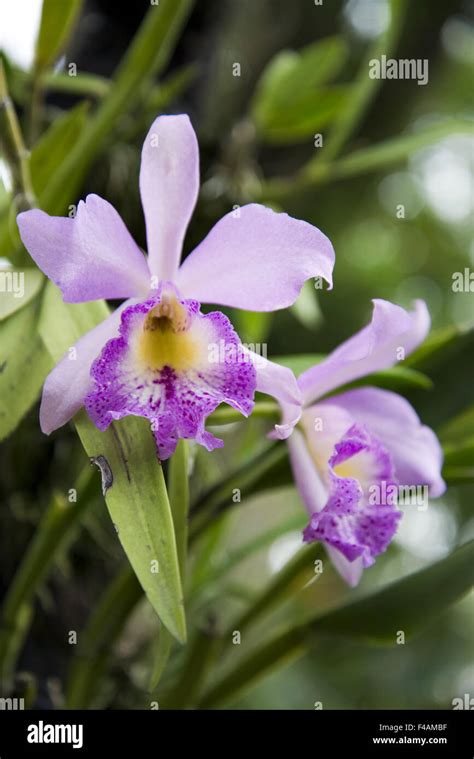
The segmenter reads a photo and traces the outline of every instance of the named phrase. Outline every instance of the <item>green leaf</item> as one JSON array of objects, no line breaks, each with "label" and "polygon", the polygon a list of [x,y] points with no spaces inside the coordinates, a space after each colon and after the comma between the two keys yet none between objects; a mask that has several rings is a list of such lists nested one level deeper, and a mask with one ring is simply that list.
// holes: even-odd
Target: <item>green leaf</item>
[{"label": "green leaf", "polygon": [[470,590],[474,583],[474,541],[470,541],[447,557],[433,564],[395,582],[367,597],[355,601],[343,607],[316,618],[306,627],[311,636],[323,633],[338,634],[352,638],[362,638],[369,641],[395,645],[397,630],[404,630],[406,638],[411,636],[427,625],[435,617]]},{"label": "green leaf", "polygon": [[66,73],[52,71],[54,72],[45,72],[41,77],[41,85],[43,89],[66,93],[78,96],[101,98],[105,97],[109,93],[111,85],[110,80],[105,77],[100,76],[86,72],[82,72],[72,76]]},{"label": "green leaf", "polygon": [[23,270],[11,268],[0,270],[0,281],[3,285],[0,289],[0,321],[8,317],[28,304],[38,293],[44,280],[43,274],[38,269],[27,269]]},{"label": "green leaf", "polygon": [[212,708],[232,699],[248,688],[257,680],[277,667],[303,654],[308,647],[316,644],[321,635],[339,635],[349,638],[357,638],[372,642],[396,645],[397,632],[402,629],[407,637],[421,630],[450,605],[455,602],[471,589],[474,583],[474,541],[470,541],[444,559],[400,580],[393,583],[371,595],[324,614],[315,616],[302,624],[291,628],[251,653],[207,692],[198,704],[202,708]]},{"label": "green leaf", "polygon": [[276,143],[304,139],[326,124],[337,115],[344,106],[347,93],[347,87],[320,87],[339,73],[347,54],[345,42],[339,37],[329,37],[303,48],[300,52],[284,51],[278,54],[266,68],[259,82],[251,110],[258,130],[263,138],[267,141]]},{"label": "green leaf", "polygon": [[277,109],[291,108],[293,104],[299,100],[305,91],[314,90],[336,76],[342,67],[347,54],[347,48],[344,40],[340,37],[335,36],[326,38],[311,44],[297,52],[293,51],[282,51],[273,58],[264,71],[257,86],[253,109],[258,121],[260,114]]},{"label": "green leaf", "polygon": [[103,433],[97,430],[82,411],[76,422],[76,429],[89,457],[106,467],[106,476],[113,479],[112,485],[106,490],[105,499],[113,523],[125,552],[150,603],[163,623],[178,642],[185,643],[186,631],[183,598],[173,523],[162,469],[157,457],[155,442],[149,428],[149,422],[142,418],[128,417],[113,425]]},{"label": "green leaf", "polygon": [[74,147],[85,127],[88,108],[88,102],[79,104],[53,121],[51,125],[35,146],[30,156],[30,167],[34,189],[38,197],[43,193],[49,182]]},{"label": "green leaf", "polygon": [[[103,434],[87,419],[84,411],[75,417],[76,428],[87,453],[101,468],[103,479],[111,483],[106,490],[105,499],[112,519],[125,552],[151,604],[163,623],[179,642],[184,642],[186,636],[184,611],[177,551],[171,511],[161,466],[157,458],[156,447],[147,421],[141,418],[129,417],[111,425]],[[67,348],[73,345],[80,336],[100,322],[109,311],[104,303],[63,304],[58,290],[50,284],[46,291],[39,329],[42,339],[55,361],[59,360]]]},{"label": "green leaf", "polygon": [[30,300],[27,305],[0,322],[0,441],[13,431],[27,412],[38,398],[45,378],[52,366],[51,359],[45,351],[37,330],[39,307],[39,297]]},{"label": "green leaf", "polygon": [[54,63],[64,50],[80,11],[82,4],[82,0],[43,0],[42,11],[39,34],[37,40],[35,56],[35,67],[39,70],[44,69]]}]

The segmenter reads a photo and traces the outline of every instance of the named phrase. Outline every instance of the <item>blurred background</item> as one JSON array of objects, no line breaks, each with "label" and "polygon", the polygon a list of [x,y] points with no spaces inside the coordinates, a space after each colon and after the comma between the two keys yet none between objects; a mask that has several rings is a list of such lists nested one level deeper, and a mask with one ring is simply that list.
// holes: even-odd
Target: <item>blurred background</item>
[{"label": "blurred background", "polygon": [[[426,367],[434,388],[407,388],[405,393],[425,422],[439,431],[473,403],[473,339],[464,331],[474,320],[473,291],[453,292],[453,273],[473,270],[473,138],[463,126],[472,117],[474,48],[471,1],[410,2],[395,34],[391,5],[383,0],[351,0],[326,2],[271,0],[202,0],[194,5],[160,76],[148,79],[131,107],[124,109],[81,177],[72,202],[92,191],[108,199],[119,211],[136,240],[145,247],[144,223],[138,193],[139,156],[145,133],[157,113],[189,113],[200,141],[202,192],[184,247],[191,251],[220,216],[236,206],[256,199],[313,223],[330,236],[336,251],[334,291],[318,291],[310,281],[294,308],[272,316],[228,312],[243,342],[267,343],[269,355],[327,353],[370,319],[372,297],[382,297],[408,307],[414,298],[426,299],[435,327],[464,334]],[[386,649],[328,637],[302,659],[267,678],[231,706],[239,708],[313,709],[318,701],[326,708],[451,708],[452,699],[474,691],[472,599],[464,599],[412,642]],[[41,13],[40,0],[1,3],[0,39],[10,91],[30,146],[75,108],[97,109],[150,4],[144,0],[119,6],[112,0],[86,0],[41,95],[43,106],[34,113],[35,44]],[[92,502],[35,601],[33,623],[18,665],[38,707],[62,706],[73,651],[67,634],[85,626],[95,602],[124,559],[94,479]],[[298,549],[305,515],[293,485],[273,487],[235,506],[209,537],[199,543],[192,558],[192,624],[211,616],[221,623],[258,592]],[[51,498],[69,491],[86,458],[72,428],[63,428],[47,438],[39,432],[37,402],[0,446],[0,594],[5,592]],[[318,606],[322,609],[404,575],[447,554],[474,532],[473,485],[462,481],[422,513],[409,506],[394,545],[365,576],[358,591],[348,591],[331,570],[251,632],[256,642],[288,615],[298,618]],[[107,666],[91,695],[91,704],[103,708],[138,708],[148,703],[145,684],[155,623],[147,604],[138,603],[107,655]],[[236,424],[224,432],[226,448],[211,455],[196,452],[191,487],[193,497],[265,445],[263,423]],[[372,49],[396,58],[429,60],[429,83],[423,86],[412,80],[379,81],[339,147],[331,136],[350,113]],[[0,158],[0,257],[9,259],[16,232],[9,216],[12,190],[7,164]],[[236,565],[221,580],[220,569],[245,544],[274,527],[275,537]],[[372,159],[365,149],[407,137],[406,148]],[[36,157],[38,172],[53,172],[46,141]],[[79,86],[66,80],[71,63],[77,67]],[[80,128],[69,132],[68,151],[79,137]],[[344,157],[358,152],[359,161],[345,162]]]}]

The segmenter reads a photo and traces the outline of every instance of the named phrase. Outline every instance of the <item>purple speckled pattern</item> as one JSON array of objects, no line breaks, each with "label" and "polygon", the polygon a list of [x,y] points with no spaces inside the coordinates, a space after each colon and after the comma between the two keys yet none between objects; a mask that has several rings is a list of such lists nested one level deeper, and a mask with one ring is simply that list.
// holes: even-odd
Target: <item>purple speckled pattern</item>
[{"label": "purple speckled pattern", "polygon": [[147,314],[160,303],[160,291],[156,296],[124,310],[122,314],[119,337],[108,341],[90,369],[94,386],[85,399],[85,406],[91,419],[103,431],[114,421],[128,415],[144,416],[150,420],[160,459],[167,459],[174,452],[179,438],[192,438],[209,450],[223,446],[223,442],[204,429],[206,418],[221,403],[225,402],[247,416],[252,412],[257,373],[251,362],[244,360],[239,339],[227,317],[220,312],[200,313],[198,301],[179,299],[179,303],[186,309],[190,334],[197,329],[199,335],[205,335],[210,344],[220,344],[235,348],[219,360],[210,361],[207,356],[208,344],[204,343],[205,354],[197,364],[180,371],[166,364],[158,370],[146,367],[136,359],[134,345],[142,332]]},{"label": "purple speckled pattern", "polygon": [[[304,531],[304,542],[322,541],[335,548],[342,553],[351,563],[361,556],[365,568],[374,563],[376,556],[385,551],[396,531],[401,514],[393,505],[372,502],[369,498],[369,488],[383,483],[394,484],[393,466],[390,455],[380,442],[364,425],[354,424],[334,447],[334,452],[328,463],[329,479],[329,494],[327,502],[322,510],[312,515],[310,522]],[[355,472],[361,471],[359,476],[342,476],[336,472],[341,465]]]}]

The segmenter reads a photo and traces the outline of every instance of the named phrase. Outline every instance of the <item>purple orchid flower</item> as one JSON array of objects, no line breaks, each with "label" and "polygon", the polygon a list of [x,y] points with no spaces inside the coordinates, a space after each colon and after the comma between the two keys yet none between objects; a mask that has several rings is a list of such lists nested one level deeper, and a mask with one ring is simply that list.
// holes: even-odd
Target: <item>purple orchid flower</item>
[{"label": "purple orchid flower", "polygon": [[[100,299],[127,299],[120,308],[76,343],[76,362],[65,356],[45,380],[40,413],[41,428],[47,434],[66,423],[84,405],[96,426],[103,431],[113,421],[132,414],[150,419],[161,460],[172,455],[179,438],[193,438],[209,450],[224,444],[205,429],[205,418],[223,401],[247,416],[252,410],[255,389],[272,395],[297,411],[302,397],[292,372],[244,349],[228,318],[218,311],[201,314],[200,303],[210,303],[257,311],[273,311],[293,304],[306,278],[323,277],[331,288],[334,251],[329,239],[312,225],[253,203],[224,216],[179,267],[183,239],[199,193],[199,159],[197,139],[187,115],[158,117],[151,127],[143,146],[140,174],[140,190],[146,224],[148,257],[143,255],[112,205],[94,194],[79,203],[75,218],[52,217],[39,210],[26,211],[17,217],[22,241],[42,271],[61,289],[65,302],[75,303]],[[225,345],[225,351],[209,350],[217,345]],[[289,433],[283,429],[275,431],[281,437]]]},{"label": "purple orchid flower", "polygon": [[[351,587],[358,584],[364,568],[373,564],[376,556],[385,551],[395,534],[401,514],[397,507],[397,487],[427,485],[429,496],[436,497],[444,492],[445,484],[441,476],[442,450],[434,432],[422,424],[411,405],[396,393],[372,387],[359,388],[319,400],[336,388],[370,373],[391,366],[414,350],[425,338],[429,330],[430,318],[424,301],[416,301],[412,313],[384,300],[374,300],[372,322],[340,346],[322,362],[301,374],[298,381],[304,399],[300,423],[288,440],[291,465],[302,500],[310,515],[310,521],[303,534],[305,542],[322,541],[335,567]],[[294,424],[295,408],[287,403],[282,409],[290,423],[285,425],[287,430]]]}]

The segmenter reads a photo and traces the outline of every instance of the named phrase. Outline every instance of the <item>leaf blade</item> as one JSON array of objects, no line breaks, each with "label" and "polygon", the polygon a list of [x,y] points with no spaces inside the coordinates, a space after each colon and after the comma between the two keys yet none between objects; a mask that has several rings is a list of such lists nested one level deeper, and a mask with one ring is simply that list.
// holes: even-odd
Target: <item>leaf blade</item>
[{"label": "leaf blade", "polygon": [[[173,522],[161,465],[157,459],[156,448],[146,420],[129,416],[102,433],[88,420],[84,411],[75,417],[76,428],[87,453],[92,458],[100,461],[104,458],[111,472],[112,484],[106,492],[105,499],[113,522],[118,528],[118,537],[133,568],[151,604],[163,623],[179,642],[185,642],[186,632],[182,590]],[[49,283],[46,291],[39,329],[43,340],[54,360],[58,360],[67,348],[75,343],[78,338],[105,318],[109,310],[103,301],[70,305],[62,302],[58,289]]]}]

